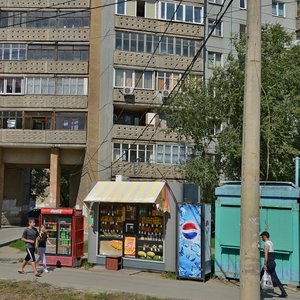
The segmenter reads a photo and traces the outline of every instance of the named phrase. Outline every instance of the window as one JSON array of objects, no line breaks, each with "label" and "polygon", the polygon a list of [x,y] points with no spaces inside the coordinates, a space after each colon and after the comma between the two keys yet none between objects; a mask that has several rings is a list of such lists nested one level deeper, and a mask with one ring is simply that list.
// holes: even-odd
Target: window
[{"label": "window", "polygon": [[53,124],[52,119],[53,113],[51,112],[25,112],[24,115],[24,129],[37,130],[52,130],[53,128]]},{"label": "window", "polygon": [[56,113],[55,114],[55,129],[58,130],[85,130],[86,128],[86,113],[78,113],[62,112],[58,112]]},{"label": "window", "polygon": [[28,45],[28,54],[27,59],[30,60],[54,60],[55,52],[55,46],[47,45]]},{"label": "window", "polygon": [[22,112],[0,111],[0,128],[3,129],[22,129]]},{"label": "window", "polygon": [[113,161],[119,160],[129,162],[154,162],[154,145],[132,144],[127,144],[113,143]]},{"label": "window", "polygon": [[281,2],[278,2],[272,1],[272,15],[274,16],[285,17],[285,4]]},{"label": "window", "polygon": [[187,22],[196,23],[198,24],[203,22],[203,11],[202,7],[200,7],[189,5],[181,4],[178,8],[178,4],[173,3],[169,2],[160,2],[160,11],[159,13],[160,19],[166,20],[170,20],[173,18],[174,21],[183,21]]},{"label": "window", "polygon": [[55,27],[64,28],[88,28],[90,24],[90,15],[89,11],[65,11],[61,12],[57,11],[31,11],[27,12],[9,11],[0,11],[0,27],[14,26],[18,27],[39,28],[57,28]]},{"label": "window", "polygon": [[240,8],[242,9],[246,9],[247,7],[247,0],[240,0]]},{"label": "window", "polygon": [[153,72],[149,71],[144,71],[146,72],[135,70],[134,70],[115,69],[115,87],[121,87],[123,88],[128,87],[144,89],[153,89]]},{"label": "window", "polygon": [[13,94],[23,94],[24,92],[24,78],[4,77],[0,77],[0,94],[10,95]]},{"label": "window", "polygon": [[57,53],[57,60],[60,61],[64,61],[62,60],[69,61],[88,61],[89,53],[89,48],[88,46],[70,45],[72,46],[63,45],[62,46],[58,46]]},{"label": "window", "polygon": [[26,44],[7,44],[1,43],[0,46],[0,60],[25,60],[26,58],[27,47]]},{"label": "window", "polygon": [[69,78],[58,78],[36,77],[28,77],[26,80],[26,94],[45,94],[68,95],[87,95],[87,78],[77,78],[73,77]]},{"label": "window", "polygon": [[213,31],[212,35],[221,37],[223,35],[222,32],[222,22],[219,22],[215,27],[215,20],[213,19],[208,19],[208,29],[210,33],[213,29]]},{"label": "window", "polygon": [[116,12],[117,14],[121,14],[124,15],[125,13],[125,1],[123,0],[117,0],[116,5]]},{"label": "window", "polygon": [[157,84],[156,89],[160,91],[165,90],[172,90],[176,85],[181,75],[179,73],[161,72],[157,72]]},{"label": "window", "polygon": [[240,24],[239,27],[239,32],[240,38],[244,37],[246,33],[246,30],[247,26],[243,24]]},{"label": "window", "polygon": [[208,52],[208,68],[212,68],[211,69],[222,66],[222,54],[217,52]]},{"label": "window", "polygon": [[223,4],[223,0],[209,0],[209,3],[214,4],[222,5]]},{"label": "window", "polygon": [[190,147],[179,145],[162,144],[158,144],[156,148],[156,161],[157,163],[168,164],[184,164],[186,163],[188,159],[190,159],[192,151],[192,147]]},{"label": "window", "polygon": [[145,17],[145,1],[141,0],[137,0],[136,8],[137,8],[136,12],[136,16],[141,17]]},{"label": "window", "polygon": [[175,55],[194,57],[195,53],[200,47],[200,40],[185,39],[176,37],[167,36],[161,37],[157,35],[147,34],[141,34],[116,31],[116,39],[115,41],[117,50],[137,52],[141,52],[152,53],[157,46],[156,54]]}]

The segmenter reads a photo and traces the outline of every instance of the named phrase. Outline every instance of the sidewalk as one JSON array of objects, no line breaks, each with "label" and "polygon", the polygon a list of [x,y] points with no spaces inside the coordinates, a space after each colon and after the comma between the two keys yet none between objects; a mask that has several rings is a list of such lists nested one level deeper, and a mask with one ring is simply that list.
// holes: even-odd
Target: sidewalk
[{"label": "sidewalk", "polygon": [[[124,269],[119,271],[109,271],[102,267],[98,266],[90,270],[64,268],[58,269],[50,269],[49,274],[42,274],[41,278],[35,279],[29,266],[26,269],[26,274],[22,275],[17,273],[18,265],[7,262],[0,262],[0,281],[5,279],[21,281],[26,280],[36,280],[50,284],[62,288],[69,288],[92,292],[123,292],[140,294],[164,298],[174,299],[207,300],[234,300],[239,298],[239,288],[235,282],[221,281],[213,279],[205,283],[193,281],[164,279],[159,273],[150,273],[137,270]],[[288,290],[290,300],[295,300],[300,298],[300,293],[295,291]]]},{"label": "sidewalk", "polygon": [[0,247],[2,247],[20,238],[22,235],[24,228],[25,227],[17,227],[7,226],[3,226],[0,230]]}]

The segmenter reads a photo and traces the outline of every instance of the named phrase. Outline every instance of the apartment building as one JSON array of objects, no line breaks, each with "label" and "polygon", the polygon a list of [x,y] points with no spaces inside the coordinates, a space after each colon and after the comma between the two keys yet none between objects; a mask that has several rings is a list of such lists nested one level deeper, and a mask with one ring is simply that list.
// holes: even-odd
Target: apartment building
[{"label": "apartment building", "polygon": [[[232,37],[245,33],[247,20],[247,0],[234,0],[222,20],[213,31],[213,35],[208,41],[206,49],[205,68],[205,75],[206,79],[212,76],[214,68],[225,64],[228,54],[235,49],[234,48]],[[277,23],[282,25],[288,32],[295,33],[296,29],[297,7],[297,1],[281,0],[282,1],[270,0],[261,1],[261,12],[262,24],[273,24]],[[215,21],[216,17],[223,5],[226,7],[229,1],[219,0],[207,0],[207,8],[206,33],[210,32]]]},{"label": "apartment building", "polygon": [[0,0],[0,163],[0,200],[6,200],[6,208],[17,215],[28,207],[29,183],[28,168],[50,168],[50,189],[49,200],[45,205],[55,206],[59,205],[60,193],[60,176],[62,168],[69,168],[73,175],[70,179],[70,204],[75,206],[86,144],[88,99],[89,41],[90,21],[89,0],[62,1],[58,0]]},{"label": "apartment building", "polygon": [[[166,134],[167,123],[162,116],[155,116],[155,109],[163,104],[165,99],[172,90],[200,47],[204,34],[204,1],[154,1],[117,1],[116,5],[99,9],[97,1],[91,1],[91,39],[90,74],[91,78],[90,85],[89,106],[94,108],[89,110],[88,155],[85,162],[86,173],[83,177],[80,197],[84,196],[85,192],[95,180],[111,180],[117,175],[129,176],[132,180],[171,179],[169,180],[183,179],[178,166],[185,163],[191,152],[191,145],[186,141],[179,141],[177,136],[173,134]],[[203,76],[203,57],[195,63],[192,73],[196,76]],[[108,0],[105,4],[113,3]]]}]

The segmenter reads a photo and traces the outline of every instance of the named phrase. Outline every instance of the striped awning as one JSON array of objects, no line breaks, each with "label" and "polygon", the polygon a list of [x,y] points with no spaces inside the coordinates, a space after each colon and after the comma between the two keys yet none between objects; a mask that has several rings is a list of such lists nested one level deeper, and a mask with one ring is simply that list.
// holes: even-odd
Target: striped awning
[{"label": "striped awning", "polygon": [[168,200],[166,184],[165,182],[107,182],[99,181],[94,187],[84,200],[86,202],[96,202],[119,203],[153,203],[157,204],[159,208],[165,211],[168,211]]}]

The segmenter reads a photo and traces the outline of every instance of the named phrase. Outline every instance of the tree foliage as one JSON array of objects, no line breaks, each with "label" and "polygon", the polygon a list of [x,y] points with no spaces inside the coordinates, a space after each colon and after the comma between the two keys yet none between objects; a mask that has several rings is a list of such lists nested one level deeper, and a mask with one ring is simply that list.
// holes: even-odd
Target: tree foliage
[{"label": "tree foliage", "polygon": [[[170,99],[169,104],[165,109],[164,114],[168,116],[168,124],[172,131],[178,132],[179,136],[193,140],[195,144],[194,151],[199,154],[188,163],[184,170],[187,179],[201,185],[204,189],[212,191],[218,180],[222,176],[228,180],[240,180],[241,168],[243,109],[246,43],[245,38],[234,38],[235,49],[234,54],[230,54],[224,67],[216,69],[212,77],[206,83],[202,81],[196,83],[191,80],[186,83],[183,92]],[[267,25],[262,28],[262,52],[261,125],[261,180],[292,181],[294,172],[293,158],[300,154],[300,86],[299,82],[300,74],[300,46],[292,44],[292,36],[286,32],[280,25]],[[213,130],[221,125],[223,126],[223,130]]]}]

